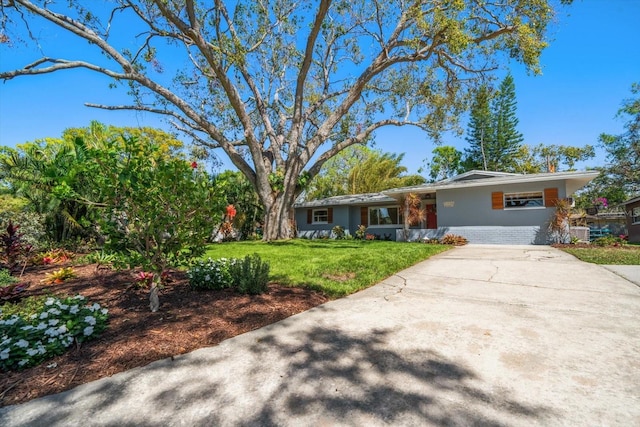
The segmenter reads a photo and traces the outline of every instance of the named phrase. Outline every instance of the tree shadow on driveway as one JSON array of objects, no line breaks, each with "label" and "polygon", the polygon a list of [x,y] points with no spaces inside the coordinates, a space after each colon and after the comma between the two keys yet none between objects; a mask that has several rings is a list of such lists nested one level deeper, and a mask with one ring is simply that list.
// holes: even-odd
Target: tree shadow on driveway
[{"label": "tree shadow on driveway", "polygon": [[348,332],[318,325],[307,328],[296,328],[294,317],[267,328],[226,341],[219,346],[205,349],[172,359],[167,359],[56,395],[50,396],[12,408],[3,408],[8,425],[72,425],[78,422],[88,425],[168,425],[277,426],[286,425],[471,425],[498,426],[520,424],[542,424],[557,417],[550,408],[532,405],[514,399],[507,389],[488,383],[473,371],[433,350],[420,349],[411,343],[395,342],[394,329],[380,329],[364,332]]},{"label": "tree shadow on driveway", "polygon": [[374,330],[365,337],[349,335],[341,331],[316,327],[301,334],[293,345],[290,337],[283,341],[274,335],[265,336],[250,349],[258,358],[265,353],[277,352],[281,358],[291,360],[286,371],[282,375],[281,385],[270,399],[276,405],[263,404],[262,410],[241,425],[282,425],[281,413],[287,413],[292,419],[343,424],[359,424],[366,421],[375,424],[413,424],[417,423],[437,425],[507,425],[510,419],[541,420],[552,414],[549,408],[528,405],[508,398],[504,390],[487,392],[474,385],[481,382],[475,373],[433,351],[401,350],[391,348],[392,330]]}]

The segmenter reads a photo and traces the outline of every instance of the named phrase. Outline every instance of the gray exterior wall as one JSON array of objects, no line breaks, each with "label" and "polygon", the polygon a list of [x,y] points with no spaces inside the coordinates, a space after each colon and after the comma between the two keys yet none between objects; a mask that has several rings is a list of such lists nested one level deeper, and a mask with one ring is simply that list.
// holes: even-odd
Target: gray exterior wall
[{"label": "gray exterior wall", "polygon": [[[332,237],[331,232],[332,228],[338,225],[344,227],[349,233],[350,215],[350,206],[336,206],[331,208],[333,209],[333,222],[326,224],[307,224],[307,210],[313,208],[299,208],[295,209],[295,220],[297,225],[299,237],[315,238],[328,237]],[[325,209],[324,207],[322,208],[314,208],[317,209]]]},{"label": "gray exterior wall", "polygon": [[502,210],[492,209],[491,193],[498,191],[505,193],[535,191],[542,191],[546,188],[558,188],[558,198],[566,198],[566,190],[564,181],[552,181],[554,182],[530,183],[486,187],[451,189],[445,189],[438,191],[436,196],[438,221],[438,227],[485,226],[534,226],[541,227],[548,222],[555,208],[512,209]]},{"label": "gray exterior wall", "polygon": [[[453,227],[440,227],[434,230],[418,229],[409,230],[409,241],[419,241],[434,238],[438,239],[442,237],[446,234],[453,234],[465,237],[469,243],[482,244],[504,244],[517,245],[548,244],[546,229],[538,226],[463,226],[457,227]],[[404,240],[402,230],[398,230],[396,234],[396,240],[400,241]]]},{"label": "gray exterior wall", "polygon": [[[420,240],[427,238],[439,238],[449,233],[464,236],[471,243],[500,244],[514,244],[523,245],[548,243],[547,227],[555,208],[505,209],[492,209],[492,192],[499,191],[505,193],[518,192],[543,191],[548,188],[558,188],[558,198],[567,198],[565,180],[542,182],[437,190],[436,197],[438,228],[434,230],[418,229],[410,229],[409,241]],[[296,208],[296,219],[300,236],[312,238],[331,237],[331,229],[336,225],[342,225],[352,236],[360,223],[360,206],[333,206],[333,222],[329,224],[307,224],[307,208]],[[404,240],[402,225],[391,227],[369,227],[366,232],[383,237],[390,234],[395,240]],[[378,205],[373,203],[369,206]]]}]

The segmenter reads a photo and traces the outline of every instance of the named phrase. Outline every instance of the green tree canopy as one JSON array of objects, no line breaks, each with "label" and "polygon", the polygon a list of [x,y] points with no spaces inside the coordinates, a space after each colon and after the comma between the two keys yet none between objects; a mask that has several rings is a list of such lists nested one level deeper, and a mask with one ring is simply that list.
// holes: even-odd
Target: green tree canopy
[{"label": "green tree canopy", "polygon": [[388,189],[398,187],[416,185],[424,183],[425,179],[419,175],[406,175],[407,168],[401,164],[405,154],[385,153],[362,146],[355,146],[345,150],[326,163],[319,175],[311,183],[306,198],[310,200],[341,195],[378,192]]},{"label": "green tree canopy", "polygon": [[[3,36],[3,56],[16,38],[34,44],[45,54],[16,70],[0,70],[0,79],[82,69],[108,76],[115,87],[124,86],[132,96],[132,103],[121,105],[87,104],[97,108],[143,111],[166,116],[177,128],[205,147],[222,149],[255,188],[265,209],[265,239],[287,238],[292,234],[291,206],[301,190],[301,174],[313,179],[325,162],[349,146],[366,142],[374,130],[387,126],[417,126],[434,136],[454,123],[466,108],[470,93],[495,69],[515,59],[537,73],[541,51],[546,47],[546,27],[553,18],[555,2],[548,0],[525,0],[498,2],[446,0],[411,2],[400,0],[318,0],[309,2],[237,0],[219,1],[114,0],[108,3],[98,2],[35,0],[4,1],[0,14]],[[74,37],[78,43],[52,47],[47,39],[37,39],[38,33],[29,29],[47,24]]]},{"label": "green tree canopy", "polygon": [[320,199],[334,196],[350,194],[349,176],[355,167],[374,154],[372,149],[362,145],[355,145],[346,149],[326,162],[319,173],[311,182],[306,192],[306,199],[311,200]]},{"label": "green tree canopy", "polygon": [[433,155],[431,161],[426,164],[429,169],[429,176],[432,181],[437,181],[450,178],[462,172],[463,170],[461,163],[462,157],[462,153],[451,146],[440,146],[435,148],[432,152]]},{"label": "green tree canopy", "polygon": [[599,140],[607,153],[607,163],[605,171],[612,185],[622,189],[628,194],[633,195],[640,193],[640,83],[633,83],[631,91],[635,96],[624,101],[616,116],[627,119],[625,126],[625,132],[619,135],[601,134]]},{"label": "green tree canopy", "polygon": [[372,154],[356,165],[351,171],[348,178],[348,194],[374,193],[393,188],[423,184],[425,181],[424,177],[417,175],[406,175],[407,168],[401,165],[404,154],[383,153],[378,151],[373,151]]}]

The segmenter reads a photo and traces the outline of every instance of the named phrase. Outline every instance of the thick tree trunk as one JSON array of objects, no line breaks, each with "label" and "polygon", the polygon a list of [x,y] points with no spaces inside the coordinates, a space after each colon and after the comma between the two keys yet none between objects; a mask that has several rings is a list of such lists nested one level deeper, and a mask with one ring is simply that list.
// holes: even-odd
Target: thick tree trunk
[{"label": "thick tree trunk", "polygon": [[265,203],[265,211],[263,231],[263,240],[269,241],[276,240],[290,239],[294,237],[293,200],[287,201],[283,194],[278,194],[270,204]]}]

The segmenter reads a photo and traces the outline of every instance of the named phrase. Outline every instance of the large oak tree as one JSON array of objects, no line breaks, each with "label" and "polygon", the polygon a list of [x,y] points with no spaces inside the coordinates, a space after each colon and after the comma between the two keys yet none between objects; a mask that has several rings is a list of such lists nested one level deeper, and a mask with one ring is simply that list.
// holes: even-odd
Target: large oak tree
[{"label": "large oak tree", "polygon": [[[18,69],[0,71],[1,80],[81,68],[109,76],[116,85],[128,85],[133,101],[126,105],[88,104],[100,108],[148,111],[167,116],[174,125],[203,146],[222,149],[256,189],[265,209],[264,228],[266,240],[290,237],[292,205],[304,182],[316,175],[325,162],[349,146],[366,141],[372,132],[384,126],[415,125],[434,135],[454,121],[466,107],[468,96],[494,69],[514,58],[536,72],[545,40],[546,27],[554,15],[554,3],[567,3],[571,0],[436,0],[424,1],[390,0],[306,1],[287,0],[209,1],[187,0],[114,0],[107,2],[36,0],[0,0],[3,50],[17,37],[38,44],[36,27],[47,23],[75,36],[80,43],[89,43],[83,57],[76,48],[56,57],[44,55]],[[103,54],[97,58],[89,52],[93,49]]]}]

